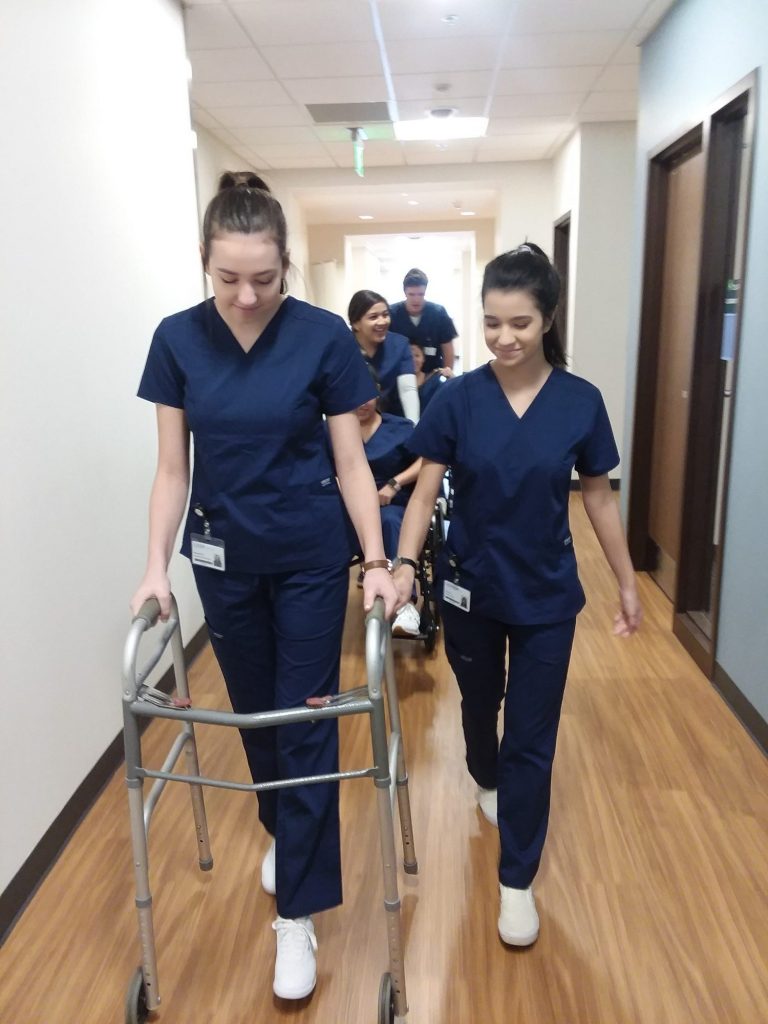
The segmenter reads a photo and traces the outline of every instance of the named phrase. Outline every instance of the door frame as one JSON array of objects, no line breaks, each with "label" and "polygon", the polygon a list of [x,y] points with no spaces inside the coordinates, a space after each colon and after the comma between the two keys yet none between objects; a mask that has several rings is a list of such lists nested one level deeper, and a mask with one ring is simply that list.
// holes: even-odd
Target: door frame
[{"label": "door frame", "polygon": [[570,267],[570,242],[571,212],[570,210],[554,221],[553,229],[553,263],[560,276],[561,282],[560,296],[555,317],[564,351],[568,351],[568,322]]},{"label": "door frame", "polygon": [[[648,531],[651,465],[667,195],[667,175],[671,167],[697,146],[703,149],[706,167],[701,248],[683,488],[680,547],[672,630],[708,678],[714,676],[726,523],[729,472],[734,416],[732,410],[726,434],[721,438],[722,423],[711,412],[723,386],[720,355],[726,282],[736,254],[735,220],[738,216],[738,201],[746,203],[745,228],[740,245],[740,264],[745,267],[754,154],[754,121],[757,75],[754,71],[717,99],[700,123],[649,154],[649,166],[640,335],[638,354],[632,466],[628,507],[628,540],[635,569],[651,569],[655,552]],[[713,518],[707,513],[713,512],[717,485],[717,465],[711,454],[718,442],[722,445],[724,461],[721,516],[716,540],[720,556],[711,569],[711,637],[707,637],[688,612],[690,596],[701,589],[704,551],[713,540]],[[738,120],[743,120],[744,194],[737,200],[733,188],[727,127]],[[738,390],[738,355],[741,315],[736,324],[733,389],[734,401]],[[743,303],[746,272],[742,274],[739,311]]]}]

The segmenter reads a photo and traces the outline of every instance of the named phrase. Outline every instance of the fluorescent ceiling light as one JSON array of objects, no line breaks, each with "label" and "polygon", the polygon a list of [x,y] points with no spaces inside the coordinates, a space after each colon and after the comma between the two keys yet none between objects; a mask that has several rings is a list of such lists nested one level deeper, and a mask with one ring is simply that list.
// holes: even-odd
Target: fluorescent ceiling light
[{"label": "fluorescent ceiling light", "polygon": [[358,215],[359,219],[364,220],[370,220],[374,219],[373,215],[367,214],[360,214],[362,215]]},{"label": "fluorescent ceiling light", "polygon": [[393,125],[395,136],[399,141],[432,141],[479,138],[485,136],[488,125],[488,117],[461,117],[451,116],[442,118],[426,118],[403,121],[395,121]]},{"label": "fluorescent ceiling light", "polygon": [[465,211],[460,211],[460,215],[465,217],[474,216],[476,215],[475,211],[471,211],[463,210]]}]

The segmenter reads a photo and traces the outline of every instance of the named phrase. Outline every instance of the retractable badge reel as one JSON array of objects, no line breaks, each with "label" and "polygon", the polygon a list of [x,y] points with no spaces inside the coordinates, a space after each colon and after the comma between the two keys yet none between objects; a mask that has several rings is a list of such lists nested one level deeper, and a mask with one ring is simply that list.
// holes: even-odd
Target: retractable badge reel
[{"label": "retractable badge reel", "polygon": [[210,525],[204,508],[199,504],[194,507],[194,513],[202,523],[203,534],[192,533],[190,537],[191,549],[191,560],[193,565],[210,568],[219,571],[226,571],[225,546],[224,541],[211,535]]}]

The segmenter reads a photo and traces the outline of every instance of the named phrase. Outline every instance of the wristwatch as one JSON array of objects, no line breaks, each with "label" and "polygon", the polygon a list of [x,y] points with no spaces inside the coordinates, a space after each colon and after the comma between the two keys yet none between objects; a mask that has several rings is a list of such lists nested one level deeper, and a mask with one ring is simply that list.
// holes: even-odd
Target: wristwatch
[{"label": "wristwatch", "polygon": [[414,572],[418,573],[418,563],[414,560],[407,557],[399,556],[399,555],[392,561],[393,569],[397,569],[401,565],[406,565],[413,568]]},{"label": "wristwatch", "polygon": [[391,478],[386,482],[386,486],[388,486],[394,489],[396,493],[402,489],[401,484],[399,484],[395,478]]}]

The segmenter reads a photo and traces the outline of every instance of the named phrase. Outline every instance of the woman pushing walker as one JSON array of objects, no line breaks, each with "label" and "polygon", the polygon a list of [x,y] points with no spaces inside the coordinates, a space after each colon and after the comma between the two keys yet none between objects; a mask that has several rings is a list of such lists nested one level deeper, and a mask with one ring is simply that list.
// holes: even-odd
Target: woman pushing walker
[{"label": "woman pushing walker", "polygon": [[[170,584],[166,570],[189,491],[189,438],[194,435],[194,472],[181,552],[190,557],[212,643],[235,711],[243,714],[303,706],[308,698],[337,692],[351,555],[358,549],[345,514],[345,506],[365,556],[364,605],[367,610],[380,595],[390,617],[397,598],[384,555],[377,491],[365,456],[356,409],[377,394],[356,342],[341,318],[285,295],[289,259],[284,211],[259,177],[224,175],[204,218],[201,254],[215,297],[161,321],[153,339],[138,395],[156,404],[159,444],[157,469],[150,502],[149,551],[145,576],[132,601],[134,613],[150,596],[158,599],[163,617],[168,617]],[[317,944],[311,914],[338,905],[342,900],[337,782],[258,792],[259,817],[273,840],[262,866],[262,885],[277,901],[274,993],[288,999],[304,998],[315,988]],[[254,782],[331,773],[338,770],[337,720],[324,720],[241,733]],[[326,415],[335,469],[326,442],[322,415]]]},{"label": "woman pushing walker", "polygon": [[[524,244],[487,264],[482,287],[485,341],[494,358],[488,364],[446,383],[430,403],[409,441],[411,450],[424,461],[401,528],[399,554],[404,559],[417,559],[447,466],[453,470],[454,506],[449,534],[437,568],[447,655],[461,691],[468,768],[478,787],[478,803],[486,818],[500,829],[500,935],[504,942],[522,947],[535,942],[540,927],[531,885],[538,870],[548,824],[552,762],[576,619],[585,602],[568,521],[568,504],[572,469],[579,473],[585,510],[620,588],[614,633],[625,638],[637,630],[641,616],[634,574],[607,473],[620,461],[602,398],[593,384],[564,371],[565,356],[554,319],[559,293],[558,274],[538,245]],[[414,573],[409,563],[396,563],[395,578],[401,605],[410,599]],[[497,717],[504,701],[504,730],[500,748],[497,739]]]}]

